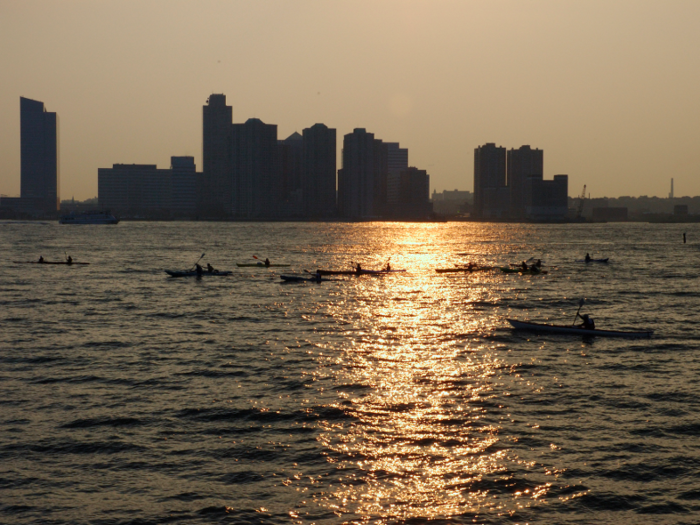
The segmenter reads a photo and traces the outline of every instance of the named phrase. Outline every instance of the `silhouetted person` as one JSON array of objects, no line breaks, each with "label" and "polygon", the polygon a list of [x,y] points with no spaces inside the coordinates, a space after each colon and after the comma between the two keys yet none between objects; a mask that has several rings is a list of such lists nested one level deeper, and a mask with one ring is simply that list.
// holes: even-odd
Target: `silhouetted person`
[{"label": "silhouetted person", "polygon": [[527,271],[528,269],[528,267],[525,261],[524,260],[521,264],[521,268],[523,271]]},{"label": "silhouetted person", "polygon": [[73,263],[72,257],[70,256],[68,256],[67,259],[67,264],[70,265]]},{"label": "silhouetted person", "polygon": [[201,276],[203,273],[203,269],[200,264],[196,264],[195,267],[196,272],[198,276]]},{"label": "silhouetted person", "polygon": [[590,262],[591,260],[591,258],[588,252],[585,257],[585,262]]},{"label": "silhouetted person", "polygon": [[209,273],[213,273],[216,271],[210,263],[207,263],[207,272]]},{"label": "silhouetted person", "polygon": [[44,259],[43,256],[40,256],[38,262],[39,263],[44,263]]},{"label": "silhouetted person", "polygon": [[685,245],[686,241],[686,233],[683,233],[683,242]]},{"label": "silhouetted person", "polygon": [[357,273],[361,273],[362,269],[360,263],[357,263],[355,269]]},{"label": "silhouetted person", "polygon": [[269,258],[266,258],[264,263],[266,267],[269,267],[271,264]]},{"label": "silhouetted person", "polygon": [[589,330],[593,330],[595,329],[595,325],[594,320],[587,314],[585,314],[580,318],[584,321],[578,326],[581,328]]}]

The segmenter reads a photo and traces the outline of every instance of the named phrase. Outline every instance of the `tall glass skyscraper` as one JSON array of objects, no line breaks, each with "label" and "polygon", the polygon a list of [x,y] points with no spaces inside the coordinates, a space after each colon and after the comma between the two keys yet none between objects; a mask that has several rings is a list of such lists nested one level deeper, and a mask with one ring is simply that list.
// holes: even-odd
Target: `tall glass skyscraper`
[{"label": "tall glass skyscraper", "polygon": [[54,211],[60,209],[59,190],[58,129],[58,118],[56,112],[47,112],[42,102],[20,97],[21,151],[21,199],[36,202],[35,207],[47,211]]}]

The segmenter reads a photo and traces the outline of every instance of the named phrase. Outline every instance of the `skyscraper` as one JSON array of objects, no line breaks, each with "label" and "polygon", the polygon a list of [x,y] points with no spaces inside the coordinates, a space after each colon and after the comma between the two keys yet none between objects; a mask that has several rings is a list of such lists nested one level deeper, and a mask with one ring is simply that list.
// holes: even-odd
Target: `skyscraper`
[{"label": "skyscraper", "polygon": [[226,96],[222,94],[211,94],[207,101],[207,105],[203,107],[203,148],[202,185],[198,206],[201,216],[222,217],[230,216],[232,212],[232,153],[231,148],[232,108],[226,104]]},{"label": "skyscraper", "polygon": [[59,182],[58,135],[58,118],[56,113],[46,111],[43,103],[20,96],[21,154],[21,199],[36,202],[35,207],[44,211],[55,211],[60,209]]},{"label": "skyscraper", "polygon": [[476,217],[483,218],[501,217],[507,211],[509,204],[509,196],[506,184],[506,148],[497,146],[493,143],[488,143],[475,149],[474,154],[474,212]]},{"label": "skyscraper", "polygon": [[264,123],[256,118],[251,118],[243,124],[233,124],[231,128],[232,180],[232,214],[239,218],[268,218],[279,217],[282,191],[283,187],[280,149],[277,143],[277,126]]},{"label": "skyscraper", "polygon": [[336,130],[329,128],[323,124],[316,124],[303,130],[302,145],[303,149],[302,164],[302,177],[301,182],[304,216],[313,218],[330,217],[336,215]]},{"label": "skyscraper", "polygon": [[543,177],[543,151],[539,149],[533,149],[528,145],[524,145],[517,149],[510,149],[507,153],[507,183],[510,193],[510,211],[509,215],[514,218],[523,218],[525,215],[525,187],[527,178],[533,176]]},{"label": "skyscraper", "polygon": [[381,148],[374,139],[374,134],[366,132],[365,128],[356,128],[353,132],[344,136],[342,159],[342,167],[338,175],[338,206],[341,216],[353,219],[371,218],[379,215],[379,200],[378,196],[382,170]]}]

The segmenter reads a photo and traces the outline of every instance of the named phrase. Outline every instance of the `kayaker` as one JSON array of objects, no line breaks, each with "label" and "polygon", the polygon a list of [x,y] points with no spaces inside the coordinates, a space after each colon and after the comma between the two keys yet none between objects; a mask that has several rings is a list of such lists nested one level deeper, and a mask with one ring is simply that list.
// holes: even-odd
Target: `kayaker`
[{"label": "kayaker", "polygon": [[357,273],[361,273],[362,269],[360,263],[357,263],[356,266],[355,270]]},{"label": "kayaker", "polygon": [[269,258],[266,258],[264,262],[264,263],[266,267],[270,267],[271,264]]},{"label": "kayaker", "polygon": [[39,263],[44,263],[44,259],[43,256],[40,256],[38,262]]},{"label": "kayaker", "polygon": [[467,265],[467,270],[471,271],[472,270],[476,268],[476,265],[470,261]]},{"label": "kayaker", "polygon": [[203,270],[202,266],[197,263],[195,266],[195,269],[198,276],[200,276],[203,274]]},{"label": "kayaker", "polygon": [[541,268],[541,261],[539,258],[534,265],[537,269]]},{"label": "kayaker", "polygon": [[521,268],[523,271],[527,271],[529,269],[528,266],[525,261],[522,261],[521,266]]},{"label": "kayaker", "polygon": [[585,262],[590,262],[591,260],[591,258],[588,252],[585,257]]},{"label": "kayaker", "polygon": [[583,322],[578,327],[588,330],[594,330],[595,328],[595,324],[593,318],[588,315],[589,314],[585,314],[581,316],[580,316]]},{"label": "kayaker", "polygon": [[213,273],[216,271],[210,263],[207,263],[207,272],[209,273]]},{"label": "kayaker", "polygon": [[71,256],[68,256],[67,259],[67,264],[70,265],[71,265],[73,261]]},{"label": "kayaker", "polygon": [[389,262],[386,263],[385,271],[389,272],[391,271],[391,267]]}]

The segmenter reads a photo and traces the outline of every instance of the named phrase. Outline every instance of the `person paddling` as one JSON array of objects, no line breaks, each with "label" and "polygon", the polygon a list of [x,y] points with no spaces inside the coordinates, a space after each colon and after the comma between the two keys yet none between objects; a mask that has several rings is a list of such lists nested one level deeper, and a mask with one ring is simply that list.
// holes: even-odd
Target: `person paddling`
[{"label": "person paddling", "polygon": [[528,270],[528,266],[525,261],[522,261],[521,266],[522,271],[526,271]]},{"label": "person paddling", "polygon": [[266,258],[264,262],[264,263],[266,267],[270,267],[271,264],[269,258]]},{"label": "person paddling", "polygon": [[70,265],[71,265],[73,261],[71,256],[68,256],[67,259],[67,264]]},{"label": "person paddling", "polygon": [[44,259],[43,256],[40,256],[38,262],[39,263],[44,263]]},{"label": "person paddling", "polygon": [[588,315],[589,314],[585,314],[581,316],[580,316],[583,322],[577,327],[582,328],[588,330],[594,330],[595,328],[595,324],[593,318]]},{"label": "person paddling", "polygon": [[198,276],[200,276],[203,274],[203,270],[202,266],[197,263],[195,266],[195,270]]},{"label": "person paddling", "polygon": [[591,258],[588,252],[585,257],[585,262],[590,262],[591,260]]},{"label": "person paddling", "polygon": [[207,272],[210,273],[214,273],[216,271],[213,266],[209,263],[207,263]]},{"label": "person paddling", "polygon": [[358,274],[362,272],[362,269],[360,263],[357,263],[355,269],[356,273],[358,273]]}]

